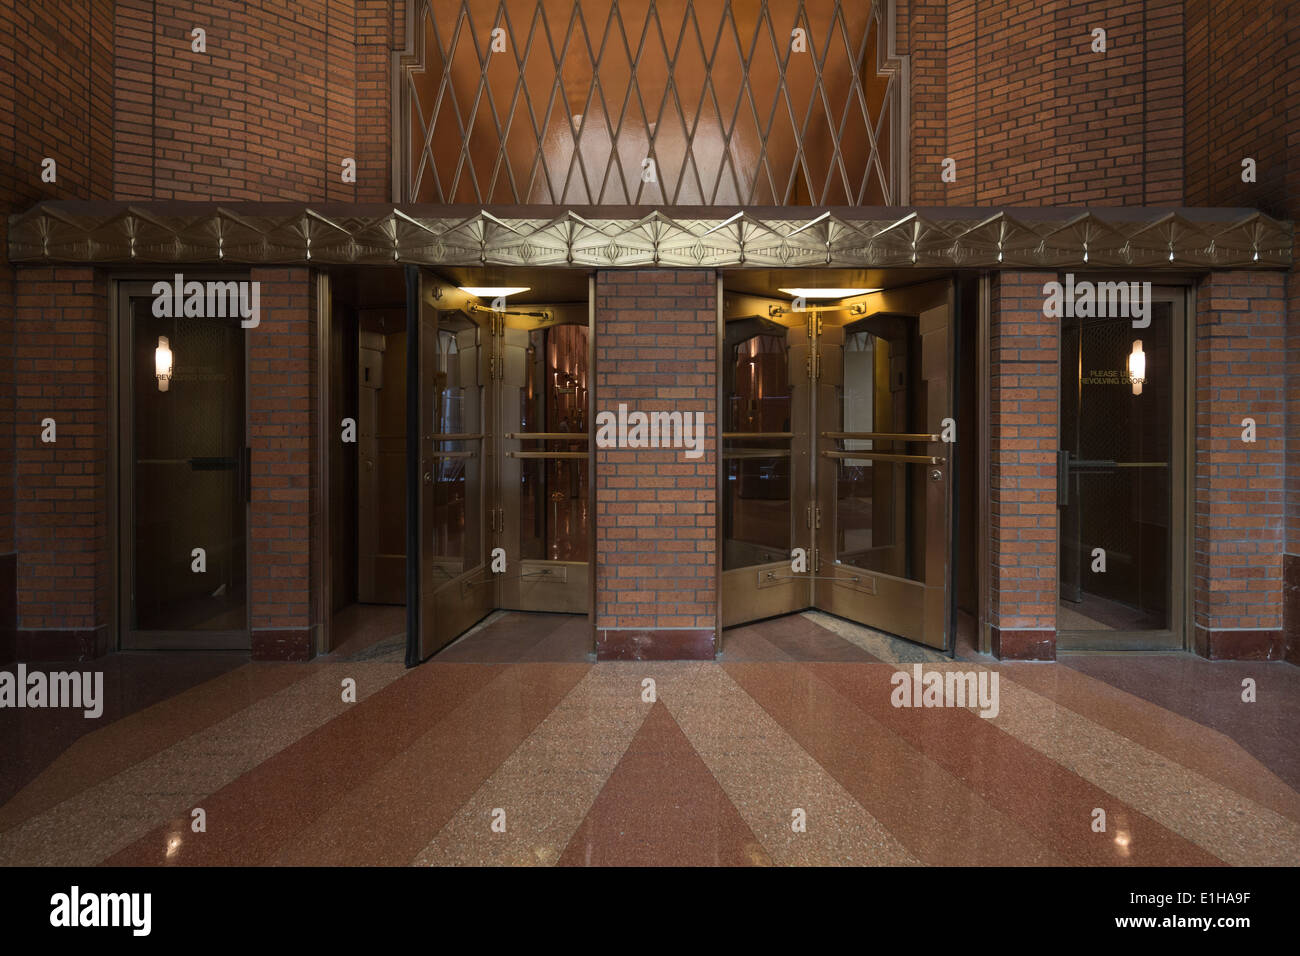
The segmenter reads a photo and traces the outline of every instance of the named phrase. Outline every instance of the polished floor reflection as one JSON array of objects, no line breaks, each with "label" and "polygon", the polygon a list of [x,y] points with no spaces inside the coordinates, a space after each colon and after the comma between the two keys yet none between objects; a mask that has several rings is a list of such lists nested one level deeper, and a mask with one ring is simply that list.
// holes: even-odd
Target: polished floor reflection
[{"label": "polished floor reflection", "polygon": [[[418,669],[406,670],[392,654],[402,621],[389,610],[352,609],[334,625],[356,629],[335,654],[308,664],[258,663],[195,669],[160,695],[124,685],[159,680],[152,670],[115,665],[114,718],[33,767],[0,807],[0,864],[756,865],[787,864],[1294,865],[1300,861],[1300,762],[1293,732],[1300,715],[1300,671],[1285,663],[1212,663],[1185,655],[1077,656],[1056,664],[1000,664],[983,658],[957,662],[815,611],[727,630],[722,661],[705,663],[592,663],[584,618],[557,614],[496,614]],[[918,663],[928,669],[996,670],[1001,704],[992,719],[965,708],[910,709],[891,707],[891,676]],[[29,711],[19,732],[29,742],[43,734],[39,711]],[[1244,676],[1258,681],[1258,703],[1238,703]],[[357,703],[340,699],[343,679],[356,680]],[[192,832],[191,811],[205,809],[207,832]],[[1105,834],[1090,827],[1097,806],[1108,813]],[[646,677],[656,680],[655,701],[642,699]],[[491,829],[496,811],[505,811],[505,833]],[[804,832],[791,828],[797,810],[808,822]]]}]

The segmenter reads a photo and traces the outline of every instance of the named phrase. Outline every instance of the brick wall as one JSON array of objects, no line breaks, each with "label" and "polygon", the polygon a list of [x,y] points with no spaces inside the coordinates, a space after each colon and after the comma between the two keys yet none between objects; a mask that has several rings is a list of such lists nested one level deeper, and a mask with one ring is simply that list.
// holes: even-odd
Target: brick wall
[{"label": "brick wall", "polygon": [[[1282,555],[1285,537],[1284,481],[1286,369],[1285,276],[1275,273],[1217,273],[1204,279],[1197,297],[1196,440],[1197,465],[1194,486],[1194,635],[1197,652],[1209,657],[1272,659],[1282,656]],[[1249,417],[1257,423],[1256,442],[1242,442],[1242,419]]]},{"label": "brick wall", "polygon": [[[1286,471],[1285,492],[1287,532],[1285,552],[1283,558],[1284,597],[1283,623],[1286,636],[1286,657],[1293,663],[1300,664],[1300,273],[1294,270],[1287,275],[1286,348]],[[1300,258],[1300,241],[1294,253]]]},{"label": "brick wall", "polygon": [[306,268],[262,268],[251,270],[250,279],[261,283],[261,323],[246,331],[248,346],[248,441],[252,455],[252,494],[249,518],[250,625],[255,659],[306,659],[312,655],[317,621],[312,597],[313,563],[322,559],[312,522],[319,508],[316,425],[316,351],[314,285]]},{"label": "brick wall", "polygon": [[1058,278],[1054,274],[1004,272],[995,278],[992,293],[990,352],[990,424],[989,481],[990,621],[994,653],[1003,658],[1054,659],[1058,597],[1058,515],[1056,501],[1056,452],[1059,442],[1059,320],[1043,316],[1043,285]]},{"label": "brick wall", "polygon": [[[42,4],[6,4],[0,7],[0,249],[7,248],[7,216],[43,199],[107,199],[111,189],[113,162],[110,126],[94,119],[107,115],[113,98],[110,71],[114,9],[108,0],[74,4],[55,0]],[[17,556],[15,552],[16,439],[15,428],[15,301],[17,272],[0,252],[0,665],[17,655]],[[48,156],[57,162],[57,182],[41,183],[41,160]]]},{"label": "brick wall", "polygon": [[596,411],[615,411],[622,401],[632,410],[703,411],[706,430],[705,455],[687,460],[680,449],[597,449],[594,474],[596,502],[595,614],[598,654],[603,658],[713,657],[716,638],[716,495],[717,444],[716,369],[716,290],[714,272],[704,270],[598,272],[596,290]]},{"label": "brick wall", "polygon": [[[1280,218],[1300,216],[1300,59],[1295,52],[1300,44],[1300,7],[1285,0],[1241,4],[1225,0],[1189,0],[1186,6],[1186,58],[1188,82],[1185,96],[1187,205],[1255,207]],[[1241,162],[1246,156],[1257,160],[1257,183],[1243,183]]]},{"label": "brick wall", "polygon": [[[124,0],[119,9],[114,71],[118,94],[113,120],[118,160],[114,185],[117,199],[388,202],[391,198],[388,48],[395,42],[389,0],[281,0],[247,5],[189,0]],[[341,160],[348,156],[357,159],[357,183],[341,182]],[[206,53],[192,52],[191,30],[197,26],[206,29]]]},{"label": "brick wall", "polygon": [[[16,405],[15,444],[18,477],[15,516],[18,659],[84,660],[108,650],[112,559],[108,549],[107,442],[109,423],[107,282],[89,267],[42,267],[17,270],[14,360]],[[42,419],[54,419],[57,441],[42,442]]]},{"label": "brick wall", "polygon": [[[1175,0],[1153,0],[1145,4],[1106,0],[1050,5],[1031,0],[997,3],[956,0],[947,4],[913,0],[899,4],[900,51],[911,55],[912,85],[911,198],[914,205],[1178,205],[1183,194],[1182,167],[1183,140],[1181,95],[1183,81],[1182,6]],[[943,183],[939,176],[944,156],[957,159],[957,182]],[[1092,29],[1107,30],[1107,53],[1091,53]]]}]

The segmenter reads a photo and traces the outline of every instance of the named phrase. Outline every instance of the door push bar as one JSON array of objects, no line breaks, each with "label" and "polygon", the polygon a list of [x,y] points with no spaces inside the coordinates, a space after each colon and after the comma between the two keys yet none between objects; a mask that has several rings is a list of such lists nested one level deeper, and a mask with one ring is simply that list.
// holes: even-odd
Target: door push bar
[{"label": "door push bar", "polygon": [[1069,507],[1070,478],[1076,473],[1089,474],[1110,474],[1122,468],[1168,468],[1169,462],[1122,462],[1106,459],[1087,459],[1073,458],[1071,452],[1065,448],[1057,451],[1057,475],[1058,479],[1057,492],[1058,508]]},{"label": "door push bar", "polygon": [[532,441],[586,441],[589,437],[587,432],[535,432],[531,433],[507,433],[503,436],[509,440]]},{"label": "door push bar", "polygon": [[823,451],[819,453],[824,457],[839,459],[858,459],[908,464],[945,465],[945,459],[934,456],[897,454],[847,450],[843,451]]},{"label": "door push bar", "polygon": [[916,433],[845,432],[825,431],[820,433],[822,438],[838,439],[895,441],[903,443],[927,443],[938,442],[942,439],[939,434]]}]

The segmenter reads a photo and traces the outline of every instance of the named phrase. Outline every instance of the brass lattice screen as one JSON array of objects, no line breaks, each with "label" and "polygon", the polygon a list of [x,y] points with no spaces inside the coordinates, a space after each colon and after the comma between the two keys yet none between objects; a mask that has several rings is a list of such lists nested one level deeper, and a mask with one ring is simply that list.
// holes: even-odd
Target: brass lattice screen
[{"label": "brass lattice screen", "polygon": [[399,58],[399,200],[432,203],[599,205],[893,205],[905,203],[902,162],[905,71],[901,60],[888,58],[887,0],[412,0],[410,53]]}]

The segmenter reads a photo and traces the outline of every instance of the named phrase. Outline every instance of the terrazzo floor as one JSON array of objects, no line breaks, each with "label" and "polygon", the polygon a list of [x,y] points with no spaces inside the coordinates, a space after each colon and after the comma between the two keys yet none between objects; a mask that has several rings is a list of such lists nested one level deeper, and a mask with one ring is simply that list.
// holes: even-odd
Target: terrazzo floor
[{"label": "terrazzo floor", "polygon": [[[10,763],[0,813],[0,865],[485,865],[926,865],[1295,865],[1300,863],[1300,669],[1281,663],[1216,665],[1187,655],[1073,657],[1054,664],[1004,664],[984,658],[957,661],[814,611],[725,631],[722,658],[716,662],[596,663],[589,659],[587,619],[560,615],[497,613],[428,663],[403,668],[400,608],[356,612],[336,652],[309,663],[187,662],[188,681],[150,694],[119,686],[113,699],[130,700],[53,755],[27,744],[24,770]],[[928,670],[998,674],[997,715],[981,716],[979,707],[910,708],[891,705],[892,675],[918,664]],[[18,734],[40,740],[42,712],[29,711]],[[117,662],[105,680],[131,683],[139,669]],[[1257,683],[1257,701],[1240,700],[1245,676]],[[341,687],[355,680],[356,702],[344,701]],[[201,807],[207,829],[195,833],[192,820]],[[1105,810],[1105,832],[1094,829],[1098,808]]]}]

